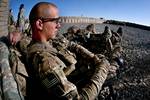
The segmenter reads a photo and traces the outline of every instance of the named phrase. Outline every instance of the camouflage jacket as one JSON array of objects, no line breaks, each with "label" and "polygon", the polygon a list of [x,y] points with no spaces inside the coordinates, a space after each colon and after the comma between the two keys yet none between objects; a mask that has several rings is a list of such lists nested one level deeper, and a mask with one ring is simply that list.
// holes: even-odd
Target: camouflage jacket
[{"label": "camouflage jacket", "polygon": [[16,22],[14,22],[14,18],[12,14],[9,14],[8,19],[8,25],[12,25]]},{"label": "camouflage jacket", "polygon": [[[42,99],[46,94],[47,98],[64,99],[76,98],[76,97],[78,94],[77,89],[75,85],[68,81],[63,70],[66,66],[57,56],[57,50],[52,47],[51,47],[49,43],[35,42],[33,41],[29,44],[28,49],[28,53],[27,57],[29,66],[31,71],[31,75],[33,78],[33,83],[36,82],[36,84],[39,83],[37,87],[34,88],[35,91],[32,93],[36,93],[31,96],[33,100],[33,98],[37,98],[37,94],[39,94],[39,99]],[[47,92],[44,92],[45,90]],[[43,89],[44,91],[42,91]]]},{"label": "camouflage jacket", "polygon": [[25,9],[24,8],[20,10],[18,14],[17,25],[18,27],[25,24],[25,17],[24,13]]},{"label": "camouflage jacket", "polygon": [[2,98],[5,100],[24,100],[24,99],[21,93],[20,92],[19,87],[18,89],[18,85],[15,78],[14,79],[14,75],[11,71],[11,68],[9,62],[9,57],[10,53],[6,45],[7,44],[5,44],[1,42],[0,43],[0,67],[1,71],[0,73],[1,83],[0,81],[1,85],[1,88],[3,93],[0,94],[2,94]]},{"label": "camouflage jacket", "polygon": [[[9,50],[9,56],[8,58],[11,71],[17,84],[18,93],[19,91],[20,93],[20,94],[26,97],[27,96],[26,91],[26,87],[28,78],[28,74],[26,68],[26,61],[24,56],[26,55],[22,53],[23,51],[21,52],[17,49],[23,50],[23,49],[19,49],[22,48],[22,44],[20,42],[24,42],[25,45],[27,42],[25,44],[25,41],[21,41],[25,39],[23,39],[18,43],[17,42],[17,46],[13,46],[10,44],[8,39],[6,38],[8,37],[2,37],[1,40],[8,48]],[[24,49],[24,51],[25,50],[27,49]]]}]

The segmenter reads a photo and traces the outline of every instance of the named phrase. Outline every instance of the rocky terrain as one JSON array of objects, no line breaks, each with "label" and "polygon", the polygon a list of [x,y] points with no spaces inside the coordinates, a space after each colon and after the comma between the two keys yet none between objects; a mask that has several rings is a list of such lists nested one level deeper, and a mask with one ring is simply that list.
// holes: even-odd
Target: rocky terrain
[{"label": "rocky terrain", "polygon": [[[111,97],[105,98],[107,97],[100,97],[100,99],[109,100],[150,100],[150,57],[150,31],[137,28],[130,27],[126,26],[121,26],[123,29],[123,39],[122,44],[124,51],[124,52],[123,56],[125,60],[125,64],[124,68],[121,68],[118,75],[115,78],[112,82],[111,86],[113,89],[113,95],[112,93]],[[111,30],[116,31],[118,30],[119,25],[103,24],[96,24],[96,31],[99,32],[103,32],[106,25],[110,27]],[[60,31],[64,33],[68,27],[69,27],[74,24],[64,24]],[[81,28],[86,28],[84,27],[88,24],[75,24]]]}]

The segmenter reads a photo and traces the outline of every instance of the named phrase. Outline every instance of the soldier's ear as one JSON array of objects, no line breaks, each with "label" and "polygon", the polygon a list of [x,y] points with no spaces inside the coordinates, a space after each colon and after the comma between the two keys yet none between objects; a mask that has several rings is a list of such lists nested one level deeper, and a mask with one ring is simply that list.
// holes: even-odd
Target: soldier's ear
[{"label": "soldier's ear", "polygon": [[42,20],[38,19],[36,22],[36,25],[37,29],[42,30],[43,28],[43,24]]}]

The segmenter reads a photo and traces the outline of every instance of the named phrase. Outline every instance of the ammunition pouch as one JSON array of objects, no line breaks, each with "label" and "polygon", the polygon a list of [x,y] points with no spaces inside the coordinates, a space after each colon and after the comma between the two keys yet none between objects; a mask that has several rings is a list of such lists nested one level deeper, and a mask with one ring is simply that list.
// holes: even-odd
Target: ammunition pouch
[{"label": "ammunition pouch", "polygon": [[71,72],[75,70],[75,65],[77,61],[76,60],[73,54],[74,53],[72,53],[69,51],[65,49],[61,50],[58,52],[58,54],[59,58],[65,63],[67,67],[63,69],[66,76],[68,76]]}]

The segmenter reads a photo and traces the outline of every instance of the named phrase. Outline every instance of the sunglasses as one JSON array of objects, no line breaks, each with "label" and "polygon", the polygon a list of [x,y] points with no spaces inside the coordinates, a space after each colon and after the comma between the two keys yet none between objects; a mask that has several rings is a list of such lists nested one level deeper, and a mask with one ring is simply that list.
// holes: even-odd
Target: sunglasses
[{"label": "sunglasses", "polygon": [[48,21],[52,22],[57,23],[55,24],[61,23],[61,18],[59,17],[57,18],[39,18],[43,21],[41,22],[50,22]]}]

